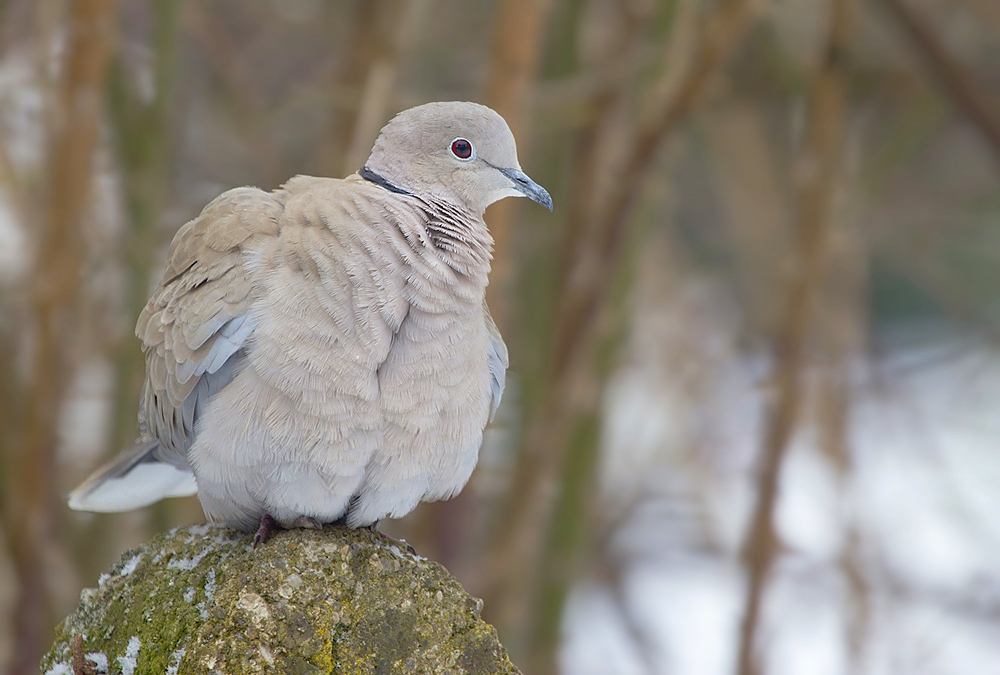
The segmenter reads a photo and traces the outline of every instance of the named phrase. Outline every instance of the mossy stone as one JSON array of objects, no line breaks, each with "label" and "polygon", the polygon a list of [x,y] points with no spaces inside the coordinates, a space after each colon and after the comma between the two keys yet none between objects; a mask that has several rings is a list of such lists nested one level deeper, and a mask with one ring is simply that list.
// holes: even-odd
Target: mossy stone
[{"label": "mossy stone", "polygon": [[442,566],[414,556],[368,530],[327,529],[282,531],[253,551],[248,535],[208,525],[172,530],[123,555],[122,561],[100,580],[98,589],[83,590],[78,609],[57,628],[55,644],[41,663],[42,674],[73,675],[74,654],[91,672],[130,675],[282,673],[287,674],[517,674],[493,628],[479,618],[480,602],[470,597]]}]

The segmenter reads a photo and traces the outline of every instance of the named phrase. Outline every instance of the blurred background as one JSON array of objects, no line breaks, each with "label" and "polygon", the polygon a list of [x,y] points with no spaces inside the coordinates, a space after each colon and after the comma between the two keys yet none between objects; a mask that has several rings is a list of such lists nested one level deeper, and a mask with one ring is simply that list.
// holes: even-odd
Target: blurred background
[{"label": "blurred background", "polygon": [[218,193],[241,184],[273,189],[296,173],[343,176],[360,168],[381,125],[400,109],[432,100],[475,100],[495,107],[514,129],[524,170],[554,194],[554,215],[520,199],[496,204],[486,215],[497,243],[489,302],[512,353],[507,392],[470,485],[453,501],[424,506],[383,528],[449,568],[484,605],[514,660],[526,674],[1000,674],[1000,2],[980,0],[3,0],[0,14],[0,671],[31,674],[57,623],[123,550],[170,526],[203,520],[194,497],[119,516],[70,513],[66,492],[103,460],[134,440],[143,362],[133,330],[175,231]]}]

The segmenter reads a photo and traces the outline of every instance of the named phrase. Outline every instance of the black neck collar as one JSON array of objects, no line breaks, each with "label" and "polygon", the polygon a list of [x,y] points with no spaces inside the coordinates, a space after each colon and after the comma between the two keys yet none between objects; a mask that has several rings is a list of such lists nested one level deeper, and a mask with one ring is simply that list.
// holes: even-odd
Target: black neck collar
[{"label": "black neck collar", "polygon": [[362,178],[366,180],[382,187],[396,194],[411,195],[411,192],[392,183],[379,174],[365,166],[357,172]]}]

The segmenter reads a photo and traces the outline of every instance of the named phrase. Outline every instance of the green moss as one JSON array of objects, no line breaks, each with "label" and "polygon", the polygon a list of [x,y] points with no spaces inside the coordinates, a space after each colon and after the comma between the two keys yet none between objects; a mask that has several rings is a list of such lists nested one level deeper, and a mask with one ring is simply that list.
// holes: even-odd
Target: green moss
[{"label": "green moss", "polygon": [[59,626],[54,647],[42,662],[42,672],[69,672],[74,636],[83,635],[84,652],[105,655],[111,673],[121,673],[131,645],[136,662],[135,675],[150,673],[352,673],[376,674],[469,673],[517,674],[492,628],[478,617],[482,603],[470,597],[442,566],[410,556],[371,532],[329,528],[320,532],[300,530],[280,533],[256,551],[249,549],[247,536],[217,527],[199,526],[160,535],[142,547],[128,552],[97,589],[84,590],[78,610]]}]

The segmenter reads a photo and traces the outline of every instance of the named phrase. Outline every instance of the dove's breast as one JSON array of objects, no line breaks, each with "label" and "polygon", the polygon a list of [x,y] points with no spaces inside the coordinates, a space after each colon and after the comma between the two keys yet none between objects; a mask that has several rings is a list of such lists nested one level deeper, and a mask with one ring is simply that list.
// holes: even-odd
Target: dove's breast
[{"label": "dove's breast", "polygon": [[[390,515],[403,515],[423,499],[446,498],[461,489],[473,469],[489,409],[488,337],[482,307],[483,282],[458,275],[434,258],[435,251],[418,249],[391,220],[385,228],[386,212],[363,201],[347,214],[295,214],[294,203],[285,208],[290,214],[279,234],[248,253],[245,265],[258,286],[252,314],[256,324],[242,372],[210,404],[189,455],[207,514],[212,518],[251,525],[267,512],[285,525],[303,514],[327,523],[346,515],[351,525],[364,525]],[[351,226],[335,227],[345,219]]]},{"label": "dove's breast", "polygon": [[450,497],[464,486],[474,468],[490,408],[489,336],[483,306],[489,259],[454,261],[434,243],[435,238],[425,223],[398,222],[392,228],[392,248],[405,264],[404,283],[400,289],[407,310],[394,330],[389,351],[377,370],[383,439],[370,458],[362,485],[347,515],[349,525],[361,526],[387,516],[402,517],[420,502]]},{"label": "dove's breast", "polygon": [[489,409],[488,339],[481,310],[470,308],[463,312],[431,314],[412,308],[402,323],[387,359],[379,369],[380,402],[383,415],[383,438],[368,464],[358,499],[348,515],[348,523],[357,526],[388,516],[398,517],[413,509],[418,502],[451,497],[464,486],[475,466]]}]

